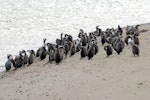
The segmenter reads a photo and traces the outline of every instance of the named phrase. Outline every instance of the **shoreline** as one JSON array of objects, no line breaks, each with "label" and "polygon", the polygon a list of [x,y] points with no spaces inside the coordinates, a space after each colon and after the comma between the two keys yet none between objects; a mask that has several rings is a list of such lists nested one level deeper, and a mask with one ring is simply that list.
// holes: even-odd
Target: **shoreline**
[{"label": "shoreline", "polygon": [[[0,73],[4,71],[5,71],[5,65],[3,65],[1,63],[0,68]],[[150,24],[150,22],[146,22],[148,23],[142,23],[138,25],[143,25]],[[127,24],[126,26],[121,26],[123,29],[126,28]],[[131,24],[133,25],[128,25],[131,26],[135,26],[137,24]],[[73,36],[73,38],[75,37],[77,36]],[[76,34],[78,35],[77,32]],[[11,54],[14,55],[16,54]],[[37,44],[39,44],[38,42]],[[3,63],[5,64],[5,62]],[[110,28],[110,27],[109,26],[109,28]],[[103,30],[103,29],[102,28],[102,30]],[[41,39],[41,41],[42,41],[42,40]],[[31,49],[31,48],[30,47],[30,49]],[[37,49],[38,49],[38,48],[37,47]],[[19,52],[19,51],[18,50],[18,52]],[[7,54],[6,53],[6,55],[7,55]],[[7,60],[7,59],[6,58],[6,60]],[[1,69],[1,67],[2,67],[2,68]]]},{"label": "shoreline", "polygon": [[[93,59],[89,60],[86,58],[80,60],[80,53],[75,54],[75,55],[64,60],[58,66],[54,63],[50,64],[46,64],[48,60],[48,58],[43,61],[39,61],[28,67],[25,67],[12,72],[12,70],[7,73],[5,72],[0,73],[0,93],[1,91],[0,99],[3,100],[15,99],[20,100],[31,100],[35,99],[42,100],[40,99],[47,100],[146,100],[150,99],[150,81],[149,77],[150,75],[149,71],[150,71],[149,65],[150,59],[150,52],[147,51],[150,49],[150,36],[149,31],[143,34],[141,33],[139,37],[140,43],[140,57],[134,57],[132,53],[131,47],[125,45],[124,51],[119,55],[114,51],[110,57],[106,57],[106,53],[103,47],[100,42],[100,36],[98,40],[99,51],[97,55],[95,55]],[[150,30],[150,24],[145,24],[138,27],[141,29],[146,29]]]}]

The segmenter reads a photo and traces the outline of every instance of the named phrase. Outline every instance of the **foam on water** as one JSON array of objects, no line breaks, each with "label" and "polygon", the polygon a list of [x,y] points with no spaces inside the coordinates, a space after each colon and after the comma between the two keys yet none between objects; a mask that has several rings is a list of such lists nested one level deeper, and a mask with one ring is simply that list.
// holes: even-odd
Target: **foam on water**
[{"label": "foam on water", "polygon": [[[150,4],[149,0],[93,0],[0,0],[0,57],[0,66],[5,64],[7,54],[11,54],[15,55],[18,54],[19,50],[25,49],[25,50],[29,49],[33,49],[35,50],[42,45],[43,38],[47,38],[49,42],[54,42],[61,32],[65,33],[72,34],[76,39],[80,28],[84,29],[87,32],[91,32],[89,31],[95,30],[95,26],[98,25],[103,29],[110,27],[115,27],[119,24],[122,26],[137,24],[146,23],[150,22]],[[5,70],[1,66],[0,71]]]}]

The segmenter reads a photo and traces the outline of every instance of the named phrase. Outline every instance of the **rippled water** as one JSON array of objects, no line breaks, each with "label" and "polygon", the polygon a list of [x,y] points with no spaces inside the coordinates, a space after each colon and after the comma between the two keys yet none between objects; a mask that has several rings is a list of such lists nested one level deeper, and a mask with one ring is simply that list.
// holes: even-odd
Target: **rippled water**
[{"label": "rippled water", "polygon": [[[28,49],[36,49],[42,45],[42,39],[47,38],[49,42],[55,42],[56,37],[59,37],[59,34],[63,32],[65,33],[72,34],[76,39],[79,29],[81,28],[88,32],[95,30],[95,26],[98,25],[104,29],[107,27],[115,27],[119,24],[122,26],[137,24],[150,22],[150,4],[149,0],[0,0],[0,66],[5,64],[7,54],[11,54],[15,55],[18,54],[18,51],[23,49],[27,50]],[[5,70],[1,66],[0,70]]]}]

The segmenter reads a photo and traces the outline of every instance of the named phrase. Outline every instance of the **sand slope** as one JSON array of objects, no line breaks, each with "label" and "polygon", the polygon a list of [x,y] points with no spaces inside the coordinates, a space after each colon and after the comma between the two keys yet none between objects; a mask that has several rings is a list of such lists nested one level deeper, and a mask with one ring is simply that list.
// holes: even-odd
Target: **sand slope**
[{"label": "sand slope", "polygon": [[[44,59],[46,61],[38,62],[29,67],[23,68],[16,71],[11,71],[7,73],[6,72],[0,73],[0,100],[149,100],[150,98],[150,77],[149,79],[150,73],[150,51],[149,53],[150,47],[150,36],[149,31],[140,34],[139,39],[140,37],[140,48],[141,52],[139,57],[135,57],[132,55],[131,48],[126,46],[124,50],[121,55],[117,55],[116,52],[113,52],[113,55],[107,58],[104,50],[99,42],[99,47],[100,51],[90,62],[87,58],[80,60],[80,57],[79,53],[72,57],[64,60],[60,65],[56,65],[55,63],[51,64],[46,64],[49,59]],[[150,26],[150,24],[141,25],[140,29],[148,29]]]}]

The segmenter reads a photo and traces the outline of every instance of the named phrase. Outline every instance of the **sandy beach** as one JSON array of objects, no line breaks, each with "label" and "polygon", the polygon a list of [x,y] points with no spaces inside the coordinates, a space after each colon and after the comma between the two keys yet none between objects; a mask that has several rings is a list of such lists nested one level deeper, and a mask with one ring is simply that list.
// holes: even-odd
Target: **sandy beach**
[{"label": "sandy beach", "polygon": [[7,54],[17,55],[19,51],[23,49],[28,50],[31,48],[35,50],[41,46],[43,42],[42,43],[43,38],[47,38],[47,42],[54,43],[56,38],[58,38],[62,32],[65,34],[71,34],[74,38],[77,38],[78,33],[81,28],[87,32],[90,32],[94,30],[96,25],[99,25],[100,28],[104,30],[109,27],[109,28],[113,27],[116,28],[119,24],[122,27],[128,25],[133,25],[145,23],[150,22],[150,4],[149,0],[43,0],[6,0],[0,0],[0,37],[1,41],[0,42],[0,72],[5,70],[2,67],[7,59]]},{"label": "sandy beach", "polygon": [[[131,46],[126,46],[122,53],[119,55],[114,51],[110,57],[106,58],[106,53],[103,48],[100,42],[100,38],[98,38],[99,42],[98,44],[99,48],[98,54],[91,60],[89,60],[86,58],[80,60],[80,53],[75,54],[75,55],[64,60],[61,64],[57,65],[54,63],[50,64],[46,64],[48,59],[40,62],[38,61],[31,66],[22,68],[15,71],[12,70],[8,72],[4,72],[0,73],[0,100],[149,100],[150,98],[150,77],[149,79],[150,73],[150,51],[149,53],[150,47],[150,31],[146,31],[148,32],[141,33],[139,37],[140,41],[140,57],[134,57],[131,50]],[[150,24],[144,24],[138,28],[142,29],[150,29]]]}]

